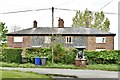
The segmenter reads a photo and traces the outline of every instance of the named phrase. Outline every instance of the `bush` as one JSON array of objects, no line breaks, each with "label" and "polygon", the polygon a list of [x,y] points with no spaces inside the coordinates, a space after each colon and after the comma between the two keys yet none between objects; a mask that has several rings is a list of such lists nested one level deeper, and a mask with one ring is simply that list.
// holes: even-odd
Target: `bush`
[{"label": "bush", "polygon": [[54,48],[54,62],[57,63],[70,64],[74,64],[75,63],[76,53],[77,55],[77,50],[75,49],[68,49],[64,48],[62,44],[59,43],[55,45]]},{"label": "bush", "polygon": [[85,51],[85,56],[87,60],[87,63],[90,64],[120,64],[120,60],[118,56],[120,54],[120,50],[113,50],[111,51]]},{"label": "bush", "polygon": [[[77,52],[77,50],[75,49],[66,49],[61,45],[63,44],[58,44],[54,45],[54,63],[58,63],[69,64],[74,64],[75,63],[75,59]],[[37,57],[47,57],[47,63],[51,63],[52,59],[52,52],[51,48],[28,48],[30,49],[26,49],[26,53],[24,54],[26,54],[27,62],[34,63],[34,58]]]},{"label": "bush", "polygon": [[20,63],[22,62],[22,58],[21,53],[22,53],[22,49],[17,49],[19,48],[16,49],[11,48],[7,49],[3,49],[2,56],[2,61],[13,63],[11,62]]},{"label": "bush", "polygon": [[52,58],[51,51],[51,49],[49,48],[28,48],[27,50],[26,48],[25,55],[27,59],[27,62],[34,63],[34,58],[37,57],[47,57],[47,58],[50,62]]},{"label": "bush", "polygon": [[57,63],[61,63],[64,55],[65,53],[65,48],[61,45],[63,44],[56,44],[54,47],[54,62]]},{"label": "bush", "polygon": [[75,59],[78,52],[77,49],[68,49],[70,50],[66,50],[64,55],[63,56],[62,63],[65,64],[75,64]]}]

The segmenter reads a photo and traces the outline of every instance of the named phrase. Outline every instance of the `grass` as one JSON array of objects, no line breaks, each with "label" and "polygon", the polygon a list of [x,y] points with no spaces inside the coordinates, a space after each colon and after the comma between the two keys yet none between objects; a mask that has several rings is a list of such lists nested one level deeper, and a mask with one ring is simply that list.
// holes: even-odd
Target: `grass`
[{"label": "grass", "polygon": [[120,65],[114,64],[95,64],[93,65],[87,65],[88,70],[89,69],[96,70],[101,70],[114,71],[120,71],[119,66]]},{"label": "grass", "polygon": [[48,80],[49,80],[53,79],[45,75],[35,73],[31,72],[24,72],[16,71],[12,71],[2,70],[2,78],[44,78]]},{"label": "grass", "polygon": [[33,64],[29,63],[21,64],[12,63],[0,62],[0,65],[1,63],[3,67],[16,67],[29,68],[55,68],[68,69],[83,69],[96,70],[100,70],[113,71],[120,71],[119,67],[118,69],[119,66],[116,64],[98,64],[86,65],[86,67],[76,67],[75,65],[71,65],[59,64],[51,64],[43,66],[37,66]]}]

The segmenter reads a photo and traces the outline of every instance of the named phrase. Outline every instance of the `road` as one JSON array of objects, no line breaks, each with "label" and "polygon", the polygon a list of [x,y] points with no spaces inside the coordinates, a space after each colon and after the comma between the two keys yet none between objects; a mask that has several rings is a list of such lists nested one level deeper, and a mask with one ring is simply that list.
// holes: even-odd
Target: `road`
[{"label": "road", "polygon": [[108,71],[94,70],[87,70],[73,69],[55,69],[51,68],[53,69],[49,68],[13,68],[7,67],[3,67],[0,69],[9,70],[13,70],[26,71],[30,71],[35,72],[41,74],[58,74],[62,75],[77,76],[79,78],[118,78],[118,72],[112,71]]}]

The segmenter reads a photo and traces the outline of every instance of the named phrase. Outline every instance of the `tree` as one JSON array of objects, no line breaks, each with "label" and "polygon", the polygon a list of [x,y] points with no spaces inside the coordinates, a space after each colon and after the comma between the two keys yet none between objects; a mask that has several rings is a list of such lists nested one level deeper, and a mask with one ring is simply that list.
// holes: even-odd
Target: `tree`
[{"label": "tree", "polygon": [[[52,54],[52,62],[53,64],[55,60],[56,61],[58,57],[54,54],[54,50],[56,54],[57,53],[55,47],[58,47],[55,45],[59,45],[61,42],[62,44],[62,37],[59,33],[59,35],[53,35],[52,34],[51,39],[50,43],[51,41]],[[62,45],[60,45],[60,46],[61,46]]]},{"label": "tree", "polygon": [[11,27],[11,31],[13,32],[21,30],[21,27],[14,25]]},{"label": "tree", "polygon": [[101,30],[108,31],[109,31],[110,27],[109,29],[110,22],[108,18],[105,18],[105,16],[103,12],[104,11],[94,13],[90,11],[87,9],[83,12],[77,11],[76,10],[76,15],[74,16],[72,20],[73,20],[72,27],[80,27],[81,26],[86,27],[97,28]]},{"label": "tree", "polygon": [[6,40],[7,42],[6,35],[7,31],[8,33],[7,26],[6,28],[5,23],[1,22],[0,23],[0,46],[4,47],[2,46],[6,45]]}]

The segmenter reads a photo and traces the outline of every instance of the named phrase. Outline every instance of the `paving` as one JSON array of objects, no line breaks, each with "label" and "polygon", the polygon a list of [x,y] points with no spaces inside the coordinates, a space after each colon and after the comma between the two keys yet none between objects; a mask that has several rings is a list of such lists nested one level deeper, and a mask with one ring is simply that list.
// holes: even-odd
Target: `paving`
[{"label": "paving", "polygon": [[51,68],[53,69],[49,68],[15,68],[5,67],[1,67],[1,69],[8,70],[15,70],[24,71],[28,71],[35,72],[41,74],[55,74],[64,75],[75,76],[79,78],[118,78],[118,72],[116,71],[109,71],[95,70],[87,70],[73,69],[55,69]]}]

